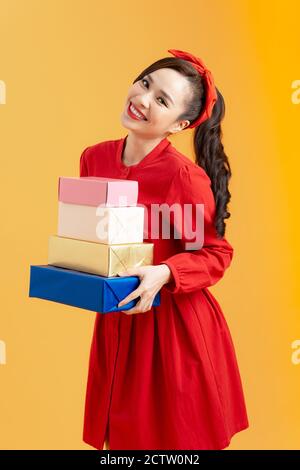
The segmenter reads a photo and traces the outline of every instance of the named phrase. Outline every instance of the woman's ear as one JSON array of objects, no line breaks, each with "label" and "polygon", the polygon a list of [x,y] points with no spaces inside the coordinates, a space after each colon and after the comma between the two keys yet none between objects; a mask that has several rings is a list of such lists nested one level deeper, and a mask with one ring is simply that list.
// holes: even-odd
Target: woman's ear
[{"label": "woman's ear", "polygon": [[169,131],[171,134],[174,134],[184,129],[190,125],[190,121],[188,120],[183,120],[179,122],[178,125],[177,125]]},{"label": "woman's ear", "polygon": [[188,120],[182,121],[184,122],[184,126],[180,129],[182,130],[189,126],[190,125],[190,121]]}]

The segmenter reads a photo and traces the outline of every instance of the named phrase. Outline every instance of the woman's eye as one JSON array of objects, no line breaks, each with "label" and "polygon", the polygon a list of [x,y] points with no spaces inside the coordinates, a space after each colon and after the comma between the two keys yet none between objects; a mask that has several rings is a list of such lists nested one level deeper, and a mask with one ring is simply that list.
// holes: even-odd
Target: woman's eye
[{"label": "woman's eye", "polygon": [[[160,97],[157,99],[162,99],[162,103],[167,107],[167,105],[164,99]],[[140,80],[143,82],[141,83],[146,82],[148,85],[148,81],[145,79]]]},{"label": "woman's eye", "polygon": [[158,99],[162,99],[163,104],[167,106],[165,101],[163,101],[165,100],[159,97]]}]

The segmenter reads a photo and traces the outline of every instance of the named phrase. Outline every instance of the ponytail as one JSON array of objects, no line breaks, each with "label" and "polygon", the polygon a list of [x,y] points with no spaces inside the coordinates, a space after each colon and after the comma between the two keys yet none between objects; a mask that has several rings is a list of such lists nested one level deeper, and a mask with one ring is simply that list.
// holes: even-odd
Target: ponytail
[{"label": "ponytail", "polygon": [[231,168],[221,140],[222,136],[221,122],[225,112],[225,107],[223,97],[217,88],[218,99],[213,108],[211,117],[200,124],[195,129],[193,140],[194,150],[196,157],[196,163],[203,168],[211,180],[211,187],[214,195],[216,207],[215,227],[218,235],[220,238],[224,236],[226,226],[224,220],[230,217],[230,212],[227,211],[227,205],[231,197],[228,187],[229,180],[231,176]]}]

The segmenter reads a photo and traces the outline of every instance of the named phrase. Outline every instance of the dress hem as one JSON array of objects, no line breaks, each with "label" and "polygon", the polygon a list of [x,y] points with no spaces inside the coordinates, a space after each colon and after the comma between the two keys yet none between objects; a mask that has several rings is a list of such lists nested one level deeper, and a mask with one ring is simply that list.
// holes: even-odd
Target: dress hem
[{"label": "dress hem", "polygon": [[[230,445],[232,438],[238,433],[249,428],[249,423],[247,422],[237,426],[233,432],[224,440],[218,445],[203,449],[164,449],[130,449],[111,449],[111,448],[108,450],[205,450],[222,450],[226,448]],[[98,450],[103,450],[104,442],[104,440],[101,448],[91,439],[84,437],[83,437],[82,441]]]}]

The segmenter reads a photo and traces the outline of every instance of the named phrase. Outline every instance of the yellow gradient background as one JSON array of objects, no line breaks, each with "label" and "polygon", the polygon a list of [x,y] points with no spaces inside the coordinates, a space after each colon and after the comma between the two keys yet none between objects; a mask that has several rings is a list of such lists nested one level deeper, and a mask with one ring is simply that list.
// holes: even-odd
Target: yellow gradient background
[{"label": "yellow gradient background", "polygon": [[[58,212],[57,193],[58,176],[79,176],[79,157],[85,147],[104,140],[119,138],[127,134],[119,121],[129,86],[143,68],[158,59],[169,55],[168,48],[185,50],[202,57],[213,74],[226,103],[226,116],[223,122],[224,146],[232,167],[230,218],[227,223],[227,237],[235,249],[235,257],[223,280],[210,289],[221,305],[230,327],[238,358],[250,420],[250,428],[234,436],[229,449],[300,449],[300,366],[292,363],[292,341],[300,339],[299,244],[300,105],[292,103],[292,82],[300,79],[299,2],[290,0],[274,2],[225,0],[207,1],[192,0],[187,3],[176,0],[144,2],[134,0],[105,2],[98,0],[0,0],[0,79],[6,83],[6,104],[0,105],[1,204],[0,339],[6,343],[6,364],[0,365],[0,449],[91,449],[81,440],[89,349],[95,313],[28,297],[30,264],[47,264],[48,236],[56,233]],[[178,149],[192,158],[192,129],[170,139]]]}]

